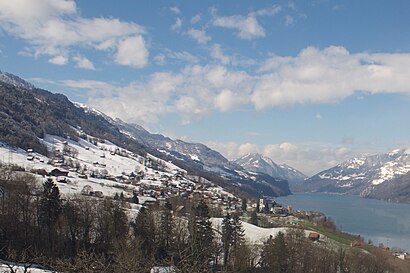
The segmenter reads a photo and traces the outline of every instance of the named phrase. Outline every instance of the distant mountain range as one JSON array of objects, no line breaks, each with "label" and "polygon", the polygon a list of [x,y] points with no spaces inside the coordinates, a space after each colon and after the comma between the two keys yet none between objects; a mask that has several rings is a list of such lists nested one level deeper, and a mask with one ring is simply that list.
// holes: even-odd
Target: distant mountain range
[{"label": "distant mountain range", "polygon": [[255,197],[263,195],[277,196],[290,194],[288,180],[292,188],[304,191],[361,195],[359,196],[402,202],[410,202],[410,150],[395,150],[390,153],[354,158],[308,178],[302,173],[289,166],[277,164],[272,160],[259,154],[248,154],[235,161],[230,161],[216,151],[200,143],[190,143],[180,140],[175,140],[159,134],[152,134],[139,125],[126,123],[120,120],[111,118],[100,112],[85,105],[72,103],[64,95],[51,93],[45,90],[39,89],[15,75],[0,70],[0,141],[25,149],[32,148],[45,155],[49,152],[40,140],[47,134],[74,139],[79,138],[79,132],[83,132],[96,138],[107,140],[117,145],[142,156],[147,153],[173,163],[191,174],[205,178],[231,191],[241,191]]},{"label": "distant mountain range", "polygon": [[74,139],[79,138],[81,132],[99,139],[107,140],[118,146],[143,156],[144,154],[149,153],[164,160],[172,162],[179,167],[184,169],[190,174],[202,177],[215,183],[231,191],[241,191],[255,197],[263,195],[276,196],[291,194],[288,183],[285,179],[271,176],[265,173],[249,172],[239,165],[228,160],[219,153],[202,144],[185,142],[180,140],[174,140],[158,134],[151,134],[139,125],[125,123],[120,120],[115,120],[94,109],[81,104],[73,104],[63,95],[36,88],[22,79],[9,73],[1,72],[0,77],[0,104],[0,140],[11,145],[25,149],[32,148],[43,154],[49,152],[40,140],[47,134]]},{"label": "distant mountain range", "polygon": [[303,184],[303,190],[313,192],[322,192],[359,195],[363,197],[373,198],[393,201],[398,202],[410,202],[410,151],[397,149],[389,153],[355,158],[346,161],[334,167],[319,173],[307,179]]},{"label": "distant mountain range", "polygon": [[260,154],[256,153],[250,153],[236,160],[235,163],[241,166],[245,169],[249,171],[264,173],[269,175],[273,177],[277,177],[288,181],[291,187],[301,185],[307,177],[301,172],[285,164],[280,165],[275,163],[273,160]]}]

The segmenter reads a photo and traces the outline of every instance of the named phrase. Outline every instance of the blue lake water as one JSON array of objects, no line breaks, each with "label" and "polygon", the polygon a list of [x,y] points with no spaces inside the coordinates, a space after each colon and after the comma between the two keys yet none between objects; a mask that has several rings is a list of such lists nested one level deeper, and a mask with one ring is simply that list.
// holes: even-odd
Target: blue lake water
[{"label": "blue lake water", "polygon": [[334,195],[314,193],[295,193],[294,195],[277,198],[277,201],[283,205],[291,205],[294,209],[318,211],[325,213],[327,216],[332,218],[338,228],[344,231],[364,237],[366,242],[370,239],[375,246],[381,243],[390,247],[398,247],[410,251],[410,204],[402,204],[386,202],[372,199],[366,199],[355,196],[341,195]]}]

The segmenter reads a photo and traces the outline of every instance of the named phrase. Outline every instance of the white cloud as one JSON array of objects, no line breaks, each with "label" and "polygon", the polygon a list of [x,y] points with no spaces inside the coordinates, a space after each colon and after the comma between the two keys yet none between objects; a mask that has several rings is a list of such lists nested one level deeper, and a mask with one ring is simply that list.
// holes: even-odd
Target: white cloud
[{"label": "white cloud", "polygon": [[[270,58],[253,74],[219,65],[205,65],[191,64],[197,59],[188,52],[174,52],[166,49],[163,54],[155,58],[157,62],[163,59],[178,60],[192,63],[173,73],[155,73],[141,81],[132,83],[127,86],[113,86],[111,93],[99,92],[90,95],[90,102],[102,107],[101,110],[128,121],[143,123],[156,121],[160,117],[170,113],[179,114],[182,121],[186,123],[201,117],[213,111],[219,111],[223,112],[237,110],[244,106],[252,106],[257,110],[262,110],[267,108],[297,104],[315,104],[332,103],[342,100],[358,91],[364,94],[385,93],[398,93],[410,95],[410,54],[404,53],[377,54],[363,53],[350,54],[344,47],[331,47],[321,50],[314,48],[307,48],[301,51],[299,55],[294,57],[284,56],[274,56]],[[134,55],[124,50],[123,55],[125,61],[134,60],[134,65],[144,65],[146,57],[130,58]],[[158,93],[158,83],[169,87],[165,93]],[[114,103],[116,107],[125,106],[120,109],[111,108]],[[320,119],[320,113],[315,117]]]},{"label": "white cloud", "polygon": [[215,105],[220,111],[225,112],[235,109],[241,102],[241,98],[236,94],[230,90],[228,89],[223,89],[215,98]]},{"label": "white cloud", "polygon": [[173,25],[171,26],[171,30],[176,32],[180,31],[180,30],[182,26],[182,19],[178,17]]},{"label": "white cloud", "polygon": [[198,14],[194,16],[191,18],[191,24],[195,24],[199,22],[201,19],[201,14]]},{"label": "white cloud", "polygon": [[176,14],[180,14],[181,12],[181,10],[176,6],[172,6],[171,8],[170,6],[170,11]]},{"label": "white cloud", "polygon": [[197,41],[197,42],[201,44],[205,44],[212,39],[211,38],[211,37],[206,34],[205,30],[201,30],[192,28],[187,31],[187,35],[191,37]]},{"label": "white cloud", "polygon": [[139,25],[134,23],[123,22],[115,18],[83,18],[76,6],[75,1],[61,0],[18,0],[14,1],[0,1],[0,28],[10,34],[25,40],[30,46],[29,50],[23,50],[27,53],[33,51],[33,56],[37,57],[43,55],[50,56],[52,59],[59,56],[77,55],[81,49],[85,47],[100,50],[108,50],[112,49],[116,50],[119,44],[120,40],[140,35],[144,33],[144,29]]},{"label": "white cloud", "polygon": [[118,46],[118,50],[115,56],[115,60],[118,64],[132,66],[132,67],[141,68],[147,65],[148,61],[148,51],[146,47],[145,42],[141,35],[133,37],[129,37],[119,42]]},{"label": "white cloud", "polygon": [[177,51],[172,51],[166,48],[165,53],[166,51],[166,55],[169,59],[173,59],[190,63],[196,63],[200,60],[197,57],[186,51],[176,52]]},{"label": "white cloud", "polygon": [[318,119],[322,119],[323,118],[321,114],[320,113],[316,113],[315,118]]},{"label": "white cloud", "polygon": [[259,146],[254,143],[220,142],[210,141],[206,143],[209,147],[218,151],[230,160],[235,160],[248,153],[252,153],[257,152],[261,153],[265,156],[271,158],[275,163],[282,164],[286,164],[295,168],[310,176],[324,170],[332,167],[348,159],[365,154],[369,154],[369,151],[374,152],[374,149],[361,148],[351,149],[341,146],[335,146],[330,144],[310,143],[303,143],[297,144],[286,142]]},{"label": "white cloud", "polygon": [[248,39],[248,40],[256,38],[265,37],[265,31],[262,26],[260,26],[258,22],[254,16],[249,16],[243,17],[245,16],[233,15],[235,16],[219,17],[215,18],[213,22],[214,26],[236,29],[238,31],[237,34],[238,37],[244,39]]},{"label": "white cloud", "polygon": [[281,57],[275,56],[270,58],[261,66],[259,78],[251,97],[251,101],[256,109],[264,109],[269,107],[293,104],[314,103],[331,103],[339,101],[351,95],[358,90],[370,93],[403,93],[410,94],[410,57],[410,53],[391,53],[381,54],[359,53],[351,54],[343,47],[331,46],[322,50],[311,47],[303,49],[297,57]]},{"label": "white cloud", "polygon": [[251,13],[248,15],[255,16],[273,16],[280,12],[282,10],[281,6],[277,5],[274,5],[268,8],[261,9]]},{"label": "white cloud", "polygon": [[242,156],[251,153],[255,153],[259,152],[259,150],[258,145],[250,143],[245,143],[238,146],[238,150],[239,156]]},{"label": "white cloud", "polygon": [[59,55],[49,59],[49,62],[56,65],[64,65],[68,63],[68,58],[64,56]]},{"label": "white cloud", "polygon": [[80,68],[90,70],[95,70],[95,67],[93,63],[87,58],[83,56],[79,55],[75,56],[74,55],[73,60],[77,63],[77,67]]},{"label": "white cloud", "polygon": [[223,64],[227,64],[231,62],[231,58],[223,53],[221,46],[218,44],[214,44],[211,49],[210,56],[211,54],[211,57],[219,61]]}]

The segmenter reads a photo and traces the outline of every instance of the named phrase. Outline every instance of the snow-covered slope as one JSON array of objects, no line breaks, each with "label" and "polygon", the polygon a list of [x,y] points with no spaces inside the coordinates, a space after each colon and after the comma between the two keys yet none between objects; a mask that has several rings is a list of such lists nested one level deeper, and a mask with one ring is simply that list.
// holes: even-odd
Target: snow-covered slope
[{"label": "snow-covered slope", "polygon": [[245,169],[249,171],[259,172],[267,174],[273,177],[277,177],[288,181],[290,185],[295,184],[299,184],[307,177],[303,173],[285,164],[281,165],[276,164],[273,160],[260,154],[256,153],[250,153],[236,160],[235,163],[241,166]]},{"label": "snow-covered slope", "polygon": [[[321,172],[313,176],[306,180],[303,186],[306,191],[339,193],[356,194],[362,196],[390,200],[405,201],[409,201],[408,192],[402,192],[401,197],[391,191],[383,190],[386,188],[393,188],[398,179],[404,177],[410,170],[410,150],[401,149],[396,149],[389,153],[355,158],[346,161],[330,169]],[[410,180],[408,180],[408,185],[410,188]],[[406,183],[401,179],[401,184]]]},{"label": "snow-covered slope", "polygon": [[[63,195],[84,194],[85,190],[94,192],[101,192],[101,196],[113,197],[117,194],[122,195],[126,198],[132,198],[133,194],[137,192],[140,204],[169,196],[188,196],[193,194],[206,195],[210,198],[235,197],[222,188],[203,178],[187,174],[187,172],[173,164],[149,154],[143,156],[137,155],[106,140],[98,139],[87,135],[83,139],[73,140],[47,134],[41,141],[49,149],[49,158],[34,151],[11,147],[4,143],[0,143],[0,161],[4,164],[12,164],[22,167],[28,172],[37,173],[37,177],[40,183],[49,177],[40,175],[43,169],[47,174],[56,169],[69,172],[67,178],[50,176],[58,185]],[[133,204],[129,213],[136,213],[141,205]]]}]

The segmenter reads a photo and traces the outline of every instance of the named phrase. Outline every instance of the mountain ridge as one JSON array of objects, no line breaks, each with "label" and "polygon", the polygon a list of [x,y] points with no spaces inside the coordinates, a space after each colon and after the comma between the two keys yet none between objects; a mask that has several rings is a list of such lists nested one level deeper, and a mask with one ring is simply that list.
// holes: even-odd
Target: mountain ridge
[{"label": "mountain ridge", "polygon": [[33,87],[17,76],[15,81],[0,81],[0,95],[4,98],[0,103],[0,140],[12,145],[25,149],[32,148],[45,155],[48,151],[39,140],[48,134],[75,139],[79,137],[79,131],[97,138],[105,139],[121,147],[141,155],[149,153],[168,161],[172,161],[178,166],[206,179],[216,181],[216,183],[232,190],[238,189],[255,197],[261,194],[275,196],[291,194],[286,180],[274,178],[264,174],[254,174],[246,172],[243,168],[230,162],[219,153],[201,144],[191,144],[178,140],[174,141],[169,138],[156,134],[151,134],[140,126],[133,126],[135,132],[129,132],[125,128],[131,129],[131,125],[113,119],[95,109],[81,104],[73,104],[65,95],[52,93],[48,91]]},{"label": "mountain ridge", "polygon": [[[403,149],[396,149],[388,153],[371,155],[353,158],[343,162],[327,170],[325,170],[305,180],[302,186],[304,191],[313,192],[323,192],[359,195],[364,197],[394,201],[401,202],[410,202],[410,155],[409,150]],[[405,191],[397,192],[396,186]]]},{"label": "mountain ridge", "polygon": [[241,166],[245,169],[249,171],[253,171],[265,173],[273,177],[277,177],[279,178],[288,180],[290,186],[296,186],[301,184],[307,177],[306,175],[292,167],[285,164],[278,164],[274,162],[271,158],[264,156],[258,153],[249,153],[233,161],[237,164]]}]

